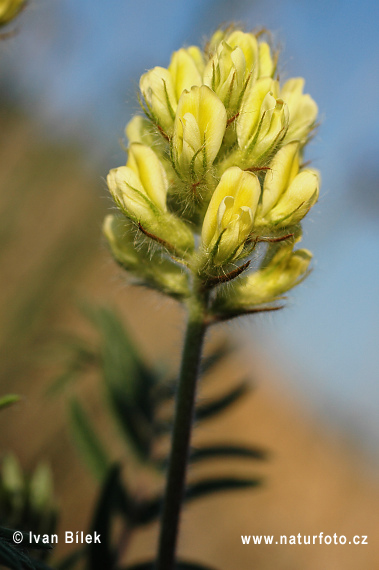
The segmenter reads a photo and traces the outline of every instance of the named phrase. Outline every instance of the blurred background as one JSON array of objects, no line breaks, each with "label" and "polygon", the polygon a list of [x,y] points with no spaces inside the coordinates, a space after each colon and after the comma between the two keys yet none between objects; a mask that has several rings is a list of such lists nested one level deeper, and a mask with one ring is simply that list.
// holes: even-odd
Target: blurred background
[{"label": "blurred background", "polygon": [[[289,410],[295,405],[298,416],[272,409],[266,416],[293,431],[293,438],[309,420],[325,438],[351,455],[371,486],[379,467],[379,353],[378,349],[379,327],[379,187],[378,139],[379,125],[379,35],[379,4],[373,0],[350,1],[264,0],[142,0],[138,3],[127,0],[32,0],[14,25],[19,33],[0,44],[0,247],[1,283],[0,320],[1,392],[18,392],[25,395],[25,402],[2,422],[2,447],[10,446],[28,467],[47,453],[60,477],[59,490],[72,512],[89,503],[95,490],[89,484],[87,496],[69,498],[81,467],[71,470],[66,463],[67,436],[62,431],[64,422],[61,401],[46,405],[42,395],[57,366],[53,354],[45,345],[55,330],[85,327],[77,317],[76,301],[83,298],[122,307],[127,320],[141,344],[149,347],[150,356],[160,356],[163,340],[156,341],[163,315],[170,314],[162,329],[168,335],[171,326],[176,334],[182,332],[182,316],[170,304],[125,288],[105,249],[100,236],[101,220],[109,204],[104,180],[109,169],[121,165],[126,159],[120,144],[126,123],[138,107],[136,96],[139,76],[148,68],[168,65],[171,52],[184,45],[199,44],[222,22],[243,22],[247,29],[264,27],[272,30],[274,44],[281,47],[279,77],[304,76],[308,91],[319,105],[321,125],[305,156],[322,174],[321,198],[305,221],[303,244],[314,253],[314,272],[291,296],[286,311],[229,326],[230,335],[243,338],[255,357],[250,367],[259,387],[267,376],[267,401],[283,401]],[[33,429],[36,434],[32,444],[24,434]],[[168,353],[181,342],[172,338]],[[267,428],[271,435],[281,433],[281,428]],[[314,568],[304,563],[287,567]],[[85,521],[85,508],[77,520]],[[253,532],[253,521],[244,534]]]}]

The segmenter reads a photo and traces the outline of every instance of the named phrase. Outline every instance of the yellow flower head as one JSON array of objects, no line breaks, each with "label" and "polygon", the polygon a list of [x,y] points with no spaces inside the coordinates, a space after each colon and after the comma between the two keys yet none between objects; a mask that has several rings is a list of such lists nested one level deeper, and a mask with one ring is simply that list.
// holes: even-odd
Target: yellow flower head
[{"label": "yellow flower head", "polygon": [[[166,293],[170,288],[161,275],[167,270],[168,280],[179,270],[198,292],[220,285],[219,291],[208,298],[215,311],[242,309],[258,304],[273,302],[307,275],[311,254],[306,250],[293,251],[294,238],[300,234],[300,223],[319,197],[320,176],[315,169],[301,167],[305,148],[317,120],[317,105],[309,95],[304,93],[304,80],[300,78],[289,79],[283,86],[275,75],[277,56],[261,36],[234,28],[216,31],[204,50],[196,46],[180,49],[173,54],[168,67],[155,67],[143,74],[140,80],[141,102],[145,116],[134,116],[125,130],[129,143],[127,164],[111,171],[108,177],[109,189],[130,230],[120,239],[120,221],[107,221],[105,232],[116,260],[129,258],[123,265],[141,277],[143,249],[139,249],[135,264],[130,261],[135,244],[141,241],[168,263],[152,264],[152,270],[161,276],[157,280]],[[266,242],[270,255],[260,264],[260,242]],[[143,268],[144,279],[152,283],[153,275]],[[221,285],[229,280],[234,280],[230,288]]]}]

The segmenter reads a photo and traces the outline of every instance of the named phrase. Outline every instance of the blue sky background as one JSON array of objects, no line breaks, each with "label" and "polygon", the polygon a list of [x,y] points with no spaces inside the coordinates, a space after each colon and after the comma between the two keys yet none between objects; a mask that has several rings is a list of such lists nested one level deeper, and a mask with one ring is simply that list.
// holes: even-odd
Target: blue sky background
[{"label": "blue sky background", "polygon": [[291,384],[330,421],[335,421],[374,453],[379,451],[379,183],[379,64],[379,3],[373,0],[335,1],[279,0],[275,1],[149,0],[130,1],[125,0],[30,0],[30,6],[17,23],[22,32],[16,39],[1,44],[0,68],[1,86],[11,85],[13,94],[53,138],[75,137],[84,148],[89,161],[96,165],[100,177],[104,177],[109,168],[120,165],[125,158],[118,141],[132,112],[138,109],[135,96],[139,75],[151,66],[168,64],[171,52],[185,44],[198,43],[223,21],[243,21],[249,27],[263,26],[273,30],[275,39],[282,47],[280,69],[282,78],[300,75],[306,77],[306,89],[318,103],[322,124],[314,141],[309,145],[308,156],[322,173],[323,182],[320,200],[305,223],[304,245],[315,254],[315,270],[309,279],[292,294],[289,309],[268,319],[259,319],[259,334],[274,362],[286,368]]}]

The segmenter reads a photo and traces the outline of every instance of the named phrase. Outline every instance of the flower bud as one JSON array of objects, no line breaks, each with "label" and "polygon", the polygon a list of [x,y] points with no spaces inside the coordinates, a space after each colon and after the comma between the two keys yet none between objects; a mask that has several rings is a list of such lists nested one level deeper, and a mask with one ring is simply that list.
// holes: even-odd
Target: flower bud
[{"label": "flower bud", "polygon": [[187,49],[183,48],[173,54],[168,70],[161,67],[156,67],[143,75],[140,80],[140,89],[147,107],[147,112],[153,122],[163,129],[167,135],[171,135],[174,122],[177,105],[181,95],[185,89],[189,90],[193,85],[202,85],[202,75],[204,67],[203,57],[201,51],[196,46],[192,46]]},{"label": "flower bud", "polygon": [[[173,174],[172,164],[167,152],[167,146],[166,142],[153,124],[146,118],[136,114],[126,127],[125,133],[129,140],[130,143],[129,150],[132,143],[140,143],[145,147],[150,147],[156,154],[170,181],[171,181]],[[158,175],[158,180],[161,178]]]},{"label": "flower bud", "polygon": [[317,200],[319,193],[319,176],[316,170],[306,169],[299,173],[299,142],[293,142],[286,145],[279,150],[270,164],[270,169],[266,175],[263,187],[262,200],[257,214],[256,225],[273,225],[277,227],[292,225],[300,222]]},{"label": "flower bud", "polygon": [[278,201],[281,196],[297,174],[299,170],[299,143],[295,141],[284,146],[278,151],[271,163],[265,178],[262,195],[262,199],[257,214],[257,218],[264,217]]},{"label": "flower bud", "polygon": [[242,250],[245,242],[252,230],[254,222],[254,218],[260,194],[260,184],[258,178],[252,173],[243,171],[237,167],[231,167],[223,174],[219,183],[214,192],[205,215],[202,231],[202,244],[213,256],[214,263],[219,265],[230,261],[238,255]]},{"label": "flower bud", "polygon": [[17,15],[25,5],[26,0],[0,0],[0,26],[3,26],[9,23],[12,19],[16,17]]},{"label": "flower bud", "polygon": [[132,143],[129,148],[128,153],[128,159],[126,167],[131,168],[139,178],[146,194],[155,205],[162,211],[167,211],[166,200],[168,185],[167,177],[164,169],[160,161],[154,151],[146,145],[136,143]]},{"label": "flower bud", "polygon": [[152,121],[161,127],[165,132],[170,133],[174,122],[177,103],[172,77],[168,69],[160,67],[156,67],[141,76],[140,81],[140,89],[144,99],[147,108],[147,112]]},{"label": "flower bud", "polygon": [[230,310],[247,309],[253,306],[273,302],[286,292],[300,283],[306,277],[309,265],[313,255],[307,249],[299,249],[293,253],[293,245],[281,247],[268,265],[244,277],[237,279],[228,289],[221,292],[216,302],[219,308]]},{"label": "flower bud", "polygon": [[[218,96],[226,108],[233,110],[236,108],[246,80],[246,63],[244,55],[240,47],[232,48],[223,41],[219,49],[206,66],[204,74],[204,84],[211,88]],[[228,114],[232,115],[233,111]]]},{"label": "flower bud", "polygon": [[111,170],[107,179],[109,189],[116,203],[127,216],[135,222],[150,226],[159,211],[166,211],[165,199],[168,186],[166,174],[159,160],[152,149],[138,143],[133,143],[130,148],[127,165]]},{"label": "flower bud", "polygon": [[167,212],[166,199],[168,184],[166,173],[161,163],[153,150],[146,146],[134,142],[130,147],[127,165],[111,170],[107,179],[109,189],[116,203],[125,215],[136,224],[140,225],[152,238],[167,244],[167,247],[172,246],[173,250],[184,253],[193,248],[194,240],[192,233],[184,222]]},{"label": "flower bud", "polygon": [[118,262],[128,270],[134,271],[139,269],[141,266],[141,260],[138,251],[134,245],[135,229],[133,234],[134,227],[129,220],[122,215],[116,215],[110,214],[105,217],[103,224],[103,233],[108,242],[114,257]]},{"label": "flower bud", "polygon": [[[19,529],[35,528],[41,535],[45,533],[51,534],[55,532],[58,511],[54,494],[52,473],[50,467],[44,463],[38,463],[33,473],[28,473],[23,471],[17,458],[9,453],[2,457],[0,472],[0,507],[2,519],[2,525],[10,526]],[[5,563],[3,545],[1,559]],[[2,568],[9,568],[8,564]]]},{"label": "flower bud", "polygon": [[240,30],[235,30],[228,34],[225,39],[225,42],[234,49],[238,48],[242,51],[246,63],[246,67],[249,72],[253,73],[254,77],[258,72],[257,68],[258,56],[258,45],[257,40],[254,34],[249,33],[245,33]]},{"label": "flower bud", "polygon": [[107,182],[109,190],[118,207],[133,221],[138,222],[142,219],[144,223],[147,218],[152,216],[152,204],[147,195],[139,179],[132,169],[125,166],[121,166],[110,171],[107,177]]},{"label": "flower bud", "polygon": [[277,227],[282,227],[296,224],[301,221],[318,199],[320,182],[319,177],[319,173],[313,169],[305,169],[297,175],[276,204],[266,216],[267,223],[272,223]]},{"label": "flower bud", "polygon": [[173,84],[176,98],[176,102],[179,101],[180,97],[184,90],[190,90],[192,86],[196,85],[199,86],[202,84],[202,74],[204,66],[203,59],[201,52],[198,47],[192,46],[187,49],[183,48],[173,54],[168,70],[171,74]]},{"label": "flower bud", "polygon": [[141,246],[137,249],[134,244],[135,238],[135,231],[133,231],[133,227],[123,215],[109,215],[104,219],[103,232],[107,239],[113,255],[117,262],[121,264],[127,270],[132,272],[137,276],[147,281],[150,285],[158,288],[169,294],[182,297],[187,295],[188,291],[187,275],[182,272],[179,266],[167,259],[156,254],[152,254],[147,246]]},{"label": "flower bud", "polygon": [[288,109],[286,104],[281,99],[277,98],[278,88],[277,82],[268,77],[265,77],[257,80],[255,84],[248,88],[243,99],[240,112],[237,121],[237,131],[238,143],[244,157],[245,162],[254,165],[258,164],[266,156],[273,151],[285,136],[288,124]]},{"label": "flower bud", "polygon": [[255,36],[251,34],[245,34],[239,31],[235,31],[219,44],[216,51],[206,66],[204,73],[204,84],[210,87],[219,97],[229,112],[229,116],[235,115],[248,82],[252,76],[257,74],[258,46]]},{"label": "flower bud", "polygon": [[211,56],[216,52],[219,45],[225,38],[227,34],[227,30],[219,29],[212,35],[206,46],[206,51],[209,56]]},{"label": "flower bud", "polygon": [[317,103],[307,94],[303,94],[303,91],[305,82],[303,78],[294,78],[287,81],[281,90],[281,96],[288,106],[289,112],[289,121],[288,130],[286,134],[285,141],[299,140],[304,145],[310,133],[314,127],[316,121],[318,110]]},{"label": "flower bud", "polygon": [[184,91],[180,98],[176,114],[172,144],[174,161],[178,172],[182,177],[194,181],[202,177],[211,166],[219,151],[225,131],[227,117],[224,105],[211,89],[204,85],[200,87],[192,87],[190,91]]}]

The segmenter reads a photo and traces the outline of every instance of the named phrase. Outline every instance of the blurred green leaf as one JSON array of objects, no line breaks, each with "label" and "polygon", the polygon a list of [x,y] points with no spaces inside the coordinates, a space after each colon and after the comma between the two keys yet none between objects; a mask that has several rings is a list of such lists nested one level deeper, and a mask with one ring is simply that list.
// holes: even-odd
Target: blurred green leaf
[{"label": "blurred green leaf", "polygon": [[[226,477],[222,478],[211,478],[187,485],[184,502],[188,502],[218,492],[236,490],[240,490],[251,487],[255,487],[261,484],[261,480],[248,478]],[[155,520],[160,516],[163,498],[160,496],[147,501],[141,502],[136,509],[133,521],[135,526],[141,526],[149,524]]]},{"label": "blurred green leaf", "polygon": [[136,508],[133,514],[133,525],[136,527],[145,525],[150,523],[157,519],[161,515],[162,500],[163,500],[161,496],[140,502]]},{"label": "blurred green leaf", "polygon": [[226,477],[221,478],[209,478],[192,484],[187,487],[185,498],[185,502],[191,501],[205,496],[219,492],[235,490],[241,490],[258,486],[262,483],[261,479],[256,478],[254,479],[248,478]]},{"label": "blurred green leaf", "polygon": [[[229,343],[225,342],[220,345],[209,355],[204,358],[201,365],[201,375],[204,376],[223,360],[226,356],[230,354],[231,350]],[[157,401],[165,401],[175,397],[175,391],[178,381],[176,377],[171,379],[168,381],[160,381],[155,388],[154,395]]]},{"label": "blurred green leaf", "polygon": [[2,480],[2,485],[5,491],[11,493],[22,493],[24,489],[25,480],[24,479],[24,475],[18,460],[13,454],[6,454],[3,459],[1,468]]},{"label": "blurred green leaf", "polygon": [[[233,457],[241,459],[264,460],[268,457],[264,449],[236,445],[220,444],[214,445],[206,446],[196,449],[192,449],[190,453],[189,460],[190,464],[196,463],[203,460]],[[158,461],[159,467],[164,469],[168,464],[168,458],[165,458]]]},{"label": "blurred green leaf", "polygon": [[[13,531],[8,528],[14,528],[18,531],[24,531],[24,540],[21,545],[29,548],[29,533],[25,532],[32,530],[36,535],[53,534],[55,530],[57,519],[57,510],[54,504],[52,478],[49,468],[42,464],[38,465],[33,475],[24,474],[17,459],[12,455],[7,455],[3,457],[0,481],[0,521],[3,526],[0,536],[12,542]],[[36,543],[36,548],[45,550],[49,548],[41,544]]]},{"label": "blurred green leaf", "polygon": [[202,421],[213,417],[223,411],[246,395],[250,389],[250,384],[248,380],[244,380],[230,391],[218,398],[213,399],[210,402],[198,405],[196,409],[196,421]]},{"label": "blurred green leaf", "polygon": [[217,365],[232,352],[232,349],[229,342],[225,341],[214,349],[210,355],[204,357],[201,366],[201,374],[204,375],[211,371]]},{"label": "blurred green leaf", "polygon": [[101,540],[100,544],[90,544],[88,548],[88,567],[92,570],[111,570],[115,567],[116,561],[116,557],[111,545],[111,524],[115,509],[115,502],[117,499],[116,486],[118,482],[120,470],[119,466],[115,466],[109,470],[108,474],[104,482],[96,508],[92,524],[91,533],[97,532],[101,535]]},{"label": "blurred green leaf", "polygon": [[71,339],[71,341],[67,348],[72,352],[71,360],[66,365],[66,369],[52,381],[46,393],[47,396],[55,396],[64,390],[68,384],[72,382],[90,366],[94,364],[98,361],[99,357],[94,348],[86,345],[80,339]]},{"label": "blurred green leaf", "polygon": [[117,557],[112,547],[111,540],[112,521],[115,514],[122,513],[128,522],[134,508],[134,504],[130,500],[120,480],[120,465],[114,465],[110,469],[104,482],[96,507],[91,527],[91,534],[98,532],[101,537],[101,544],[90,544],[88,547],[88,567],[92,570],[112,570],[115,566]]},{"label": "blurred green leaf", "polygon": [[22,562],[18,554],[17,550],[8,543],[2,539],[0,539],[0,564],[6,568],[9,568],[13,570],[23,570]]},{"label": "blurred green leaf", "polygon": [[1,487],[2,493],[1,497],[2,501],[2,507],[5,511],[0,515],[8,517],[1,521],[6,524],[15,524],[22,515],[25,504],[25,478],[17,458],[13,454],[8,454],[3,457],[1,468]]},{"label": "blurred green leaf", "polygon": [[10,394],[0,398],[0,410],[8,407],[20,401],[20,396],[14,394]]},{"label": "blurred green leaf", "polygon": [[43,561],[39,560],[32,560],[34,570],[52,570],[52,568],[44,563]]},{"label": "blurred green leaf", "polygon": [[38,512],[43,512],[52,507],[53,493],[53,480],[51,470],[47,464],[43,463],[39,464],[34,472],[29,485],[30,505],[32,509]]},{"label": "blurred green leaf", "polygon": [[192,450],[189,459],[190,463],[195,463],[207,459],[227,457],[245,458],[255,460],[263,460],[267,458],[267,454],[263,449],[243,446],[222,444],[223,445],[218,445],[204,446],[204,447]]},{"label": "blurred green leaf", "polygon": [[94,307],[87,304],[82,305],[84,314],[94,325],[101,335],[104,372],[110,373],[113,381],[118,380],[123,386],[125,394],[131,399],[134,397],[136,385],[136,374],[141,363],[141,359],[135,347],[131,341],[122,322],[111,308],[103,307]]},{"label": "blurred green leaf", "polygon": [[1,567],[8,568],[12,570],[23,570],[27,569],[32,570],[51,570],[51,568],[42,562],[31,559],[25,550],[26,543],[28,548],[39,549],[51,549],[51,545],[45,544],[29,544],[29,533],[22,533],[24,538],[21,544],[17,545],[13,542],[13,538],[14,530],[0,527],[0,563]]},{"label": "blurred green leaf", "polygon": [[86,312],[102,334],[102,361],[103,373],[109,402],[116,421],[127,442],[142,460],[148,461],[153,436],[152,423],[155,410],[150,395],[152,386],[157,382],[156,376],[145,364],[127,334],[123,324],[115,313],[107,308],[91,309],[86,308]]},{"label": "blurred green leaf", "polygon": [[[200,404],[196,407],[196,421],[198,422],[209,419],[220,413],[239,400],[251,389],[249,382],[247,380],[243,381],[227,393],[217,398],[215,398],[206,403]],[[172,421],[166,420],[160,420],[155,423],[154,431],[156,435],[164,435],[171,431],[172,427]]]},{"label": "blurred green leaf", "polygon": [[110,462],[106,453],[94,430],[86,413],[79,402],[74,398],[70,405],[70,418],[71,428],[74,438],[76,444],[92,472],[97,479],[103,480],[106,475]]}]

